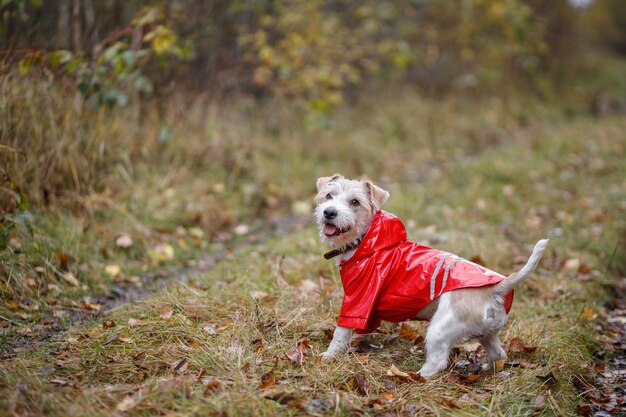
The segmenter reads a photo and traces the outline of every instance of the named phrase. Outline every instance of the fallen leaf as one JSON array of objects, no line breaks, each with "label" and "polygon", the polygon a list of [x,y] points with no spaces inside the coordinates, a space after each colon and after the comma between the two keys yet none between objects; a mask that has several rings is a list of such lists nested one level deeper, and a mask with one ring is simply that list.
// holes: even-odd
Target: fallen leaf
[{"label": "fallen leaf", "polygon": [[355,391],[363,396],[369,396],[369,382],[365,376],[361,375],[353,375],[348,378],[344,384],[347,391]]},{"label": "fallen leaf", "polygon": [[131,409],[136,405],[138,401],[137,400],[134,396],[130,395],[125,397],[116,405],[116,410],[121,412],[125,412]]},{"label": "fallen leaf", "polygon": [[80,308],[85,310],[94,311],[100,311],[100,310],[102,306],[103,305],[95,303],[91,303],[84,301],[80,303]]},{"label": "fallen leaf", "polygon": [[403,379],[410,381],[423,382],[428,381],[418,373],[410,372],[406,372],[399,370],[393,363],[387,371],[386,370],[386,375]]},{"label": "fallen leaf", "polygon": [[57,377],[49,381],[51,384],[61,386],[65,386],[69,385],[70,382],[69,379],[61,377]]},{"label": "fallen leaf", "polygon": [[593,409],[591,405],[589,404],[580,404],[577,408],[577,412],[576,412],[578,416],[591,416],[593,413]]},{"label": "fallen leaf", "polygon": [[516,338],[511,339],[511,340],[508,345],[507,349],[509,353],[522,353],[522,352],[531,354],[535,352],[537,348],[535,347],[530,346],[526,346],[524,343],[521,339],[516,337]]},{"label": "fallen leaf", "polygon": [[259,300],[264,298],[268,296],[268,295],[266,292],[254,290],[249,293],[252,298],[255,299]]},{"label": "fallen leaf", "polygon": [[585,306],[581,312],[581,317],[587,320],[592,320],[594,317],[595,316],[594,311],[590,308],[586,307]]},{"label": "fallen leaf", "polygon": [[130,235],[127,234],[123,234],[117,238],[115,242],[116,246],[125,249],[129,248],[133,245],[133,241]]},{"label": "fallen leaf", "polygon": [[305,340],[300,341],[296,347],[295,347],[290,355],[287,355],[287,357],[290,361],[295,363],[301,366],[303,365],[306,359],[310,354],[310,343],[308,339],[303,339]]},{"label": "fallen leaf", "polygon": [[81,284],[80,283],[77,279],[73,273],[69,272],[64,272],[66,273],[62,273],[61,276],[64,280],[70,284],[75,287],[77,287]]},{"label": "fallen leaf", "polygon": [[523,360],[513,360],[515,361],[508,362],[508,365],[512,367],[516,367],[518,366],[524,368],[533,369],[539,366],[535,363],[528,362]]},{"label": "fallen leaf", "polygon": [[202,329],[207,333],[212,336],[216,336],[217,334],[217,332],[215,328],[215,325],[208,323],[204,323]]},{"label": "fallen leaf", "polygon": [[369,353],[365,353],[367,354],[357,355],[356,354],[356,359],[360,364],[365,365],[369,363],[370,355]]},{"label": "fallen leaf", "polygon": [[116,326],[116,323],[112,320],[104,320],[102,323],[103,330],[104,329],[108,329]]},{"label": "fallen leaf", "polygon": [[555,376],[551,370],[550,372],[544,375],[537,375],[536,377],[542,381],[546,382],[547,384],[552,385],[558,382],[558,380]]},{"label": "fallen leaf", "polygon": [[301,291],[307,294],[310,293],[315,293],[320,291],[320,288],[318,284],[309,279],[304,279],[306,280],[302,280],[299,287]]},{"label": "fallen leaf", "polygon": [[173,315],[173,308],[170,306],[164,306],[160,311],[160,317],[163,319],[170,319]]},{"label": "fallen leaf", "polygon": [[132,338],[128,337],[118,336],[118,340],[124,343],[130,343],[132,342]]},{"label": "fallen leaf", "polygon": [[504,369],[505,361],[505,359],[500,359],[495,361],[494,362],[494,372],[498,373]]},{"label": "fallen leaf", "polygon": [[62,252],[58,253],[57,254],[57,258],[59,262],[60,268],[58,268],[62,271],[68,271],[70,267],[71,257],[68,253]]},{"label": "fallen leaf", "polygon": [[545,405],[546,397],[543,395],[539,395],[534,398],[534,403],[537,407],[541,407]]},{"label": "fallen leaf", "polygon": [[202,384],[205,385],[204,395],[207,395],[216,391],[221,388],[222,383],[218,380],[213,378],[202,379]]},{"label": "fallen leaf", "polygon": [[474,382],[480,379],[481,375],[477,374],[471,374],[473,375],[469,375],[464,379],[467,380],[469,382]]},{"label": "fallen leaf", "polygon": [[134,318],[129,318],[127,322],[128,325],[131,326],[137,326],[141,324],[142,323],[138,320]]},{"label": "fallen leaf", "polygon": [[148,255],[152,260],[161,263],[173,259],[175,254],[174,249],[171,245],[166,243],[162,243],[154,247],[152,250],[148,251]]},{"label": "fallen leaf", "polygon": [[399,333],[399,337],[405,340],[411,341],[415,340],[418,336],[418,330],[410,324],[405,322],[403,322],[400,326]]},{"label": "fallen leaf", "polygon": [[119,265],[115,264],[110,264],[105,267],[105,272],[109,275],[114,278],[120,275],[121,271],[121,267]]},{"label": "fallen leaf", "polygon": [[244,224],[240,224],[235,227],[233,231],[237,236],[242,236],[248,234],[250,230],[249,226],[248,226]]},{"label": "fallen leaf", "polygon": [[577,272],[581,265],[581,260],[578,258],[571,258],[564,261],[562,267],[565,271],[576,272]]},{"label": "fallen leaf", "polygon": [[459,409],[461,408],[454,400],[450,399],[444,399],[441,403],[442,406],[448,408],[455,409]]},{"label": "fallen leaf", "polygon": [[269,371],[261,376],[261,382],[259,386],[260,389],[263,389],[275,386],[276,384],[276,378],[273,372],[274,371]]}]

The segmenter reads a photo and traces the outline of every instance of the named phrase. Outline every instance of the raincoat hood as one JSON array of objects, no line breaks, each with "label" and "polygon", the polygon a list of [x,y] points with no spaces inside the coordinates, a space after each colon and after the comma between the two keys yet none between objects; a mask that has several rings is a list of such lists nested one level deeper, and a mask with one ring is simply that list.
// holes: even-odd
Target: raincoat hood
[{"label": "raincoat hood", "polygon": [[[359,333],[369,333],[376,329],[382,321],[399,322],[416,318],[417,314],[428,304],[445,292],[457,289],[493,285],[503,280],[504,276],[452,254],[408,241],[405,227],[399,218],[380,209],[376,214],[368,230],[353,256],[339,264],[344,294],[338,325],[353,328]],[[511,292],[504,297],[504,306],[508,314],[512,301],[513,293]]]}]

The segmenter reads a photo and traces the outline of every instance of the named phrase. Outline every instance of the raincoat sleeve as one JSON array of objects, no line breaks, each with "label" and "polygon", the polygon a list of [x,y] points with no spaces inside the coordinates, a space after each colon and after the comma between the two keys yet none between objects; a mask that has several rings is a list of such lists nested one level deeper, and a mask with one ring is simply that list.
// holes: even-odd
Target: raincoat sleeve
[{"label": "raincoat sleeve", "polygon": [[338,325],[344,327],[353,328],[358,334],[371,333],[380,325],[381,320],[375,317],[373,313],[376,302],[382,290],[389,266],[385,266],[385,260],[377,257],[370,257],[361,261],[343,266],[341,272],[344,295]]}]

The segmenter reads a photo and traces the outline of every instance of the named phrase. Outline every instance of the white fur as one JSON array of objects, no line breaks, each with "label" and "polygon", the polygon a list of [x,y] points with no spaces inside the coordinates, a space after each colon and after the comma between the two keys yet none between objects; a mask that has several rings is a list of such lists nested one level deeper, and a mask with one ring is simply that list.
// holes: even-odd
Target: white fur
[{"label": "white fur", "polygon": [[[487,353],[487,362],[483,368],[488,369],[498,360],[507,358],[497,335],[508,319],[503,303],[503,295],[530,276],[536,267],[549,241],[545,239],[537,243],[529,260],[523,268],[495,286],[475,289],[462,289],[444,293],[419,312],[417,319],[430,321],[425,338],[426,360],[419,372],[422,377],[433,376],[447,367],[450,351],[458,341],[473,338],[477,338]],[[376,212],[388,198],[389,193],[367,181],[348,180],[337,174],[331,177],[323,177],[318,180],[317,206],[314,215],[322,240],[336,248],[341,248],[361,237],[365,234]],[[328,349],[321,354],[322,358],[329,359],[344,351],[348,350],[353,329],[337,326]],[[322,231],[327,221],[347,232],[337,236],[327,237]],[[330,220],[324,217],[324,209],[331,207],[337,210],[337,216]],[[338,257],[338,262],[349,259],[356,250],[351,250]],[[359,205],[355,206],[349,202],[355,199],[359,199]]]}]

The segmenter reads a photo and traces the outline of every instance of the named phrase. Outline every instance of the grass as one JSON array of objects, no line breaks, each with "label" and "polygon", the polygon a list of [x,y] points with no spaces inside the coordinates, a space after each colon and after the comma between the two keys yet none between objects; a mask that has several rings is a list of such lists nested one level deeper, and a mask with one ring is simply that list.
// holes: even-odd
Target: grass
[{"label": "grass", "polygon": [[[41,206],[47,181],[37,182],[39,167],[31,160],[11,160],[13,181],[35,197],[31,214],[35,237],[19,227],[10,233],[14,243],[2,254],[3,284],[4,342],[16,348],[6,352],[0,371],[0,415],[268,415],[508,415],[574,415],[580,398],[571,378],[592,376],[596,355],[593,318],[605,296],[604,291],[624,269],[625,259],[615,248],[624,237],[626,200],[625,119],[569,113],[533,99],[428,100],[408,92],[339,111],[333,126],[320,132],[301,129],[297,113],[280,102],[257,108],[243,101],[221,108],[195,103],[182,108],[175,98],[166,125],[172,134],[163,144],[156,139],[162,126],[148,114],[140,125],[134,117],[117,113],[88,115],[90,128],[75,115],[54,126],[60,146],[78,146],[67,137],[72,131],[87,149],[107,148],[98,167],[89,167],[89,153],[73,152],[77,170],[61,166],[68,161],[60,157],[52,182],[67,191],[56,196],[49,211]],[[354,177],[365,173],[392,193],[386,209],[402,217],[412,238],[469,257],[478,256],[488,267],[506,273],[515,270],[538,238],[551,237],[550,248],[534,278],[519,289],[503,339],[506,344],[518,337],[535,353],[511,352],[509,362],[500,373],[481,373],[476,381],[466,366],[483,355],[470,345],[456,352],[451,369],[425,385],[386,375],[392,364],[405,372],[418,369],[424,358],[421,344],[397,337],[397,326],[386,324],[372,342],[328,364],[314,357],[325,348],[343,296],[336,267],[319,256],[324,251],[311,224],[282,228],[294,218],[308,218],[316,177],[335,172]],[[212,269],[110,313],[77,325],[57,311],[84,310],[84,304],[116,285],[155,270],[190,265],[208,253],[225,258]],[[25,142],[9,143],[13,149],[25,148],[27,139],[42,142],[48,128],[13,126]],[[39,328],[58,318],[63,331],[53,336]],[[133,237],[131,248],[118,247],[114,240],[124,233]],[[37,339],[37,333],[52,339],[14,345],[15,338]],[[158,245],[171,245],[172,257],[153,253]],[[62,277],[71,271],[81,283],[76,288]],[[235,239],[237,227],[244,224],[253,230]],[[106,272],[109,265],[121,267],[116,277]],[[71,260],[63,263],[58,254],[67,254]],[[413,324],[421,335],[425,324]],[[41,152],[54,160],[60,154]]]}]

